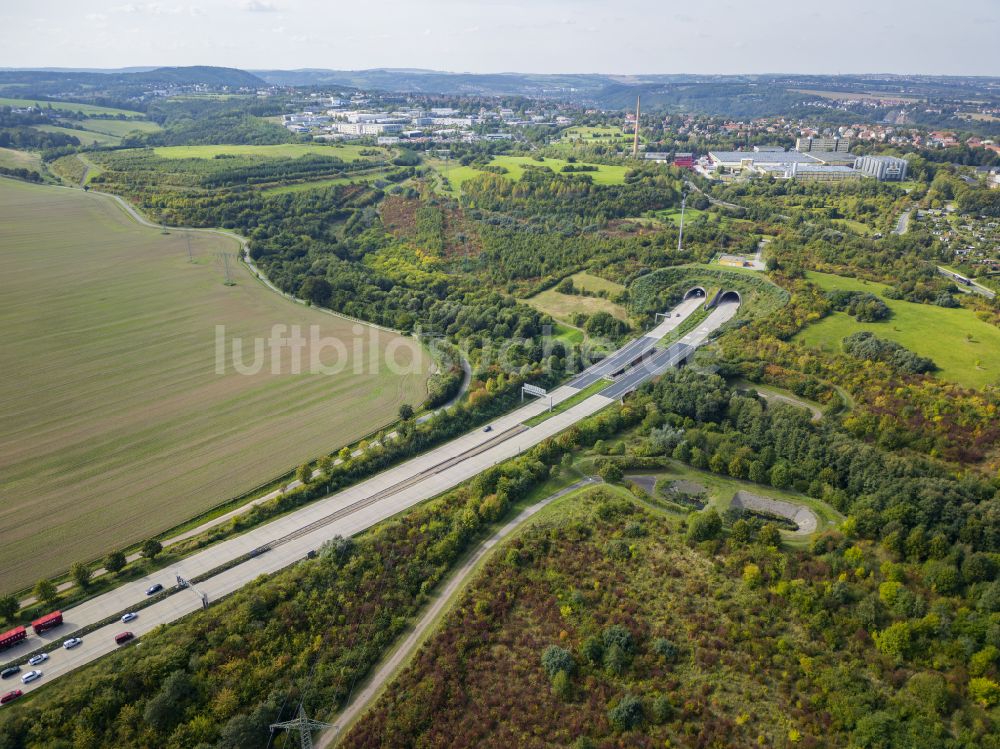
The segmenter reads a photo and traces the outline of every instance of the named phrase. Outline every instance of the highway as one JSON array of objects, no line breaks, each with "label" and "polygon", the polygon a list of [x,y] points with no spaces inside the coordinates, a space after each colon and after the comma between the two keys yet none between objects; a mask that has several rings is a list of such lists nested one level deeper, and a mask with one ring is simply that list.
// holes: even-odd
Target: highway
[{"label": "highway", "polygon": [[[78,630],[125,611],[146,600],[145,591],[154,582],[173,587],[175,572],[190,580],[246,557],[252,550],[269,549],[196,583],[211,603],[235,591],[263,574],[271,574],[298,561],[336,535],[351,536],[462,483],[490,467],[513,457],[600,410],[677,360],[678,344],[695,347],[736,312],[736,302],[720,305],[694,330],[671,347],[653,355],[654,364],[621,376],[603,391],[529,428],[522,423],[548,409],[547,398],[533,401],[492,422],[490,433],[478,429],[287,515],[195,553],[175,566],[120,586],[64,612],[64,625],[1,653],[0,662],[23,662],[27,654],[45,643],[66,640]],[[27,693],[115,649],[114,635],[127,630],[139,636],[202,608],[201,597],[192,590],[180,590],[139,611],[139,618],[127,624],[115,623],[83,635],[83,644],[71,650],[55,649],[41,668],[45,677],[28,685],[16,684]],[[686,319],[704,301],[704,297],[683,302],[655,329],[627,347],[583,373],[593,382],[654,345]],[[570,383],[551,392],[554,405],[576,395],[583,386]],[[144,647],[141,639],[125,647]]]},{"label": "highway", "polygon": [[612,376],[640,360],[648,352],[668,333],[706,301],[702,295],[684,301],[670,312],[670,316],[652,330],[643,336],[634,340],[620,349],[578,375],[569,382],[567,386],[580,390],[585,389],[602,378]]},{"label": "highway", "polygon": [[[995,298],[996,294],[993,290],[981,285],[973,280],[969,279],[970,284],[966,285],[958,282],[960,290],[962,288],[973,293],[977,293],[991,300]],[[958,275],[952,271],[942,266],[937,266],[937,269],[940,274],[955,280],[957,279]]]}]

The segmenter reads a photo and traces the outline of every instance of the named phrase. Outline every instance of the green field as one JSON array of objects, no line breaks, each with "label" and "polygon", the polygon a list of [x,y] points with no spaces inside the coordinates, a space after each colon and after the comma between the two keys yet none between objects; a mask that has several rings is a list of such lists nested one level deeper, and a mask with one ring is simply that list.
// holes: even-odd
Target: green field
[{"label": "green field", "polygon": [[[233,370],[231,345],[223,374],[216,374],[216,325],[225,325],[226,339],[243,341],[245,363],[253,363],[255,340],[270,337],[274,324],[299,325],[306,338],[314,324],[320,336],[341,339],[349,356],[355,351],[355,323],[289,302],[260,284],[239,262],[231,262],[235,285],[226,287],[218,252],[237,253],[236,241],[205,232],[190,234],[195,263],[189,262],[186,235],[139,226],[109,197],[0,179],[0,248],[4,270],[0,280],[0,323],[4,332],[4,375],[0,382],[0,476],[0,565],[5,593],[62,570],[75,561],[96,558],[114,548],[153,535],[326,451],[333,450],[393,420],[401,403],[417,404],[424,399],[427,362],[415,373],[395,375],[380,365],[374,373],[354,374],[352,363],[337,375],[309,374],[309,347],[302,353],[303,374],[291,374],[291,347],[280,350],[278,373],[271,373],[270,356],[260,373],[242,376]],[[408,338],[363,328],[362,357],[393,343],[401,363],[420,349]],[[332,365],[338,353],[328,345],[321,360]]]},{"label": "green field", "polygon": [[121,144],[121,138],[117,136],[88,130],[79,130],[71,128],[49,125],[36,126],[37,130],[46,132],[62,134],[75,137],[79,139],[81,145],[87,146],[95,144],[99,146],[104,146],[108,145],[115,146]]},{"label": "green field", "polygon": [[[547,157],[541,162],[531,157],[502,155],[494,157],[490,164],[505,167],[509,171],[504,176],[516,181],[522,177],[526,167],[546,167],[557,173],[571,162],[565,160]],[[452,162],[436,161],[432,164],[442,175],[447,177],[451,186],[450,192],[458,195],[461,191],[461,187],[464,182],[485,173],[471,166],[452,165]],[[597,185],[610,185],[623,184],[628,167],[613,165],[594,164],[598,171],[577,173],[590,177]],[[582,162],[576,162],[575,166],[587,165]]]},{"label": "green field", "polygon": [[[592,314],[599,311],[605,311],[622,320],[628,320],[628,314],[624,307],[605,298],[572,294],[568,295],[557,291],[552,287],[523,301],[561,322],[570,322],[576,313]],[[621,285],[584,272],[580,272],[571,276],[576,287],[595,292],[605,290],[613,295],[624,289]]]},{"label": "green field", "polygon": [[40,158],[37,154],[8,148],[0,148],[0,166],[13,169],[22,168],[38,171],[40,167]]},{"label": "green field", "polygon": [[137,131],[143,133],[159,132],[162,128],[157,123],[149,121],[96,119],[88,118],[79,122],[88,131],[120,137]]},{"label": "green field", "polygon": [[309,154],[318,154],[337,157],[347,162],[379,157],[361,156],[361,150],[372,150],[372,147],[352,145],[333,145],[289,143],[273,145],[205,145],[157,147],[153,150],[157,156],[170,159],[198,158],[210,159],[220,155],[241,155],[280,158],[295,158]]},{"label": "green field", "polygon": [[[677,207],[648,213],[649,216],[665,223],[671,223],[675,226],[679,226],[681,219],[681,210]],[[684,213],[684,217],[685,225],[702,216],[706,215],[707,211],[691,208],[685,208]]]},{"label": "green field", "polygon": [[[837,312],[805,328],[793,340],[828,351],[840,351],[841,339],[862,329],[897,342],[920,355],[930,357],[940,368],[936,375],[964,386],[978,388],[1000,382],[1000,330],[976,317],[975,313],[966,309],[953,309],[882,298],[894,313],[888,320],[874,323],[859,323],[845,313]],[[865,291],[881,295],[886,287],[880,284],[826,274],[810,272],[807,277],[825,290]]]},{"label": "green field", "polygon": [[318,180],[295,183],[266,188],[260,192],[270,195],[302,192],[346,184],[371,182],[385,177],[389,172],[385,170],[379,169],[375,171],[365,171],[361,173],[355,173],[348,176]]},{"label": "green field", "polygon": [[38,106],[45,109],[50,107],[54,110],[77,113],[82,112],[85,116],[104,115],[117,116],[121,115],[138,118],[145,118],[144,114],[140,112],[113,108],[75,102],[55,101],[45,101],[33,99],[24,99],[0,97],[0,106],[22,107],[33,106]]},{"label": "green field", "polygon": [[612,126],[578,126],[569,128],[562,133],[561,140],[581,140],[585,142],[605,142],[619,140],[634,140],[634,135],[630,133],[623,133],[621,128]]}]

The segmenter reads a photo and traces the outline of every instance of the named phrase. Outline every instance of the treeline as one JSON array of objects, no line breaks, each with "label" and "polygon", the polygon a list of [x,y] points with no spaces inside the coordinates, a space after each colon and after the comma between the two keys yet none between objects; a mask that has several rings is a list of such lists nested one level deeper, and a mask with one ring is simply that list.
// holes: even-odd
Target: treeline
[{"label": "treeline", "polygon": [[76,147],[80,145],[80,140],[75,136],[59,133],[52,133],[29,127],[0,128],[0,147],[16,149],[28,149],[39,150],[52,149],[70,146]]},{"label": "treeline", "polygon": [[42,182],[42,176],[36,171],[21,167],[15,168],[0,166],[0,174],[31,182]]},{"label": "treeline", "polygon": [[236,99],[229,100],[197,99],[193,98],[157,102],[149,107],[148,116],[164,128],[160,132],[129,136],[122,143],[125,147],[209,144],[245,144],[260,145],[292,142],[296,139],[286,128],[263,119],[264,116],[280,114],[283,110],[280,104]]},{"label": "treeline", "polygon": [[868,331],[860,331],[844,338],[842,345],[845,352],[854,357],[870,361],[883,361],[902,372],[909,374],[923,374],[936,370],[938,366],[930,359],[918,355],[896,342],[878,337]]},{"label": "treeline", "polygon": [[516,182],[499,175],[485,174],[462,183],[463,204],[470,208],[500,213],[518,219],[539,215],[564,218],[574,226],[604,225],[608,220],[641,215],[647,211],[659,210],[679,204],[679,182],[664,175],[648,177],[621,185],[595,186],[587,175],[564,175],[554,173],[541,162],[538,167],[526,167],[523,176]]}]

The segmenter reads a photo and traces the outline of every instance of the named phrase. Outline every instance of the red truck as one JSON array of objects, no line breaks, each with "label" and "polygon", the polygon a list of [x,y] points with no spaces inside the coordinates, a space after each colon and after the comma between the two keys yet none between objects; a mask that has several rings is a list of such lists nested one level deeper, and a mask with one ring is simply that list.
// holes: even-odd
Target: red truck
[{"label": "red truck", "polygon": [[0,635],[0,650],[11,647],[27,638],[27,632],[22,625]]},{"label": "red truck", "polygon": [[32,621],[32,627],[35,633],[40,635],[45,631],[60,625],[63,623],[63,616],[61,611],[56,611]]}]

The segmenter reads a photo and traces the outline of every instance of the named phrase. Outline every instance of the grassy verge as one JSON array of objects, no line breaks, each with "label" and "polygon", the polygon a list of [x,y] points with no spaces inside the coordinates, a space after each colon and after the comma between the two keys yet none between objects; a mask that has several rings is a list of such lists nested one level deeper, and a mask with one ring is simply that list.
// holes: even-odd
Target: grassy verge
[{"label": "grassy verge", "polygon": [[699,306],[694,312],[682,321],[680,325],[665,336],[656,345],[660,347],[667,347],[684,336],[695,328],[710,315],[712,310],[708,309],[703,306]]},{"label": "grassy verge", "polygon": [[546,411],[522,422],[527,426],[532,427],[537,425],[556,415],[564,412],[577,405],[593,395],[598,393],[609,385],[603,379],[595,382],[590,385],[569,398],[555,405],[551,411]]}]

